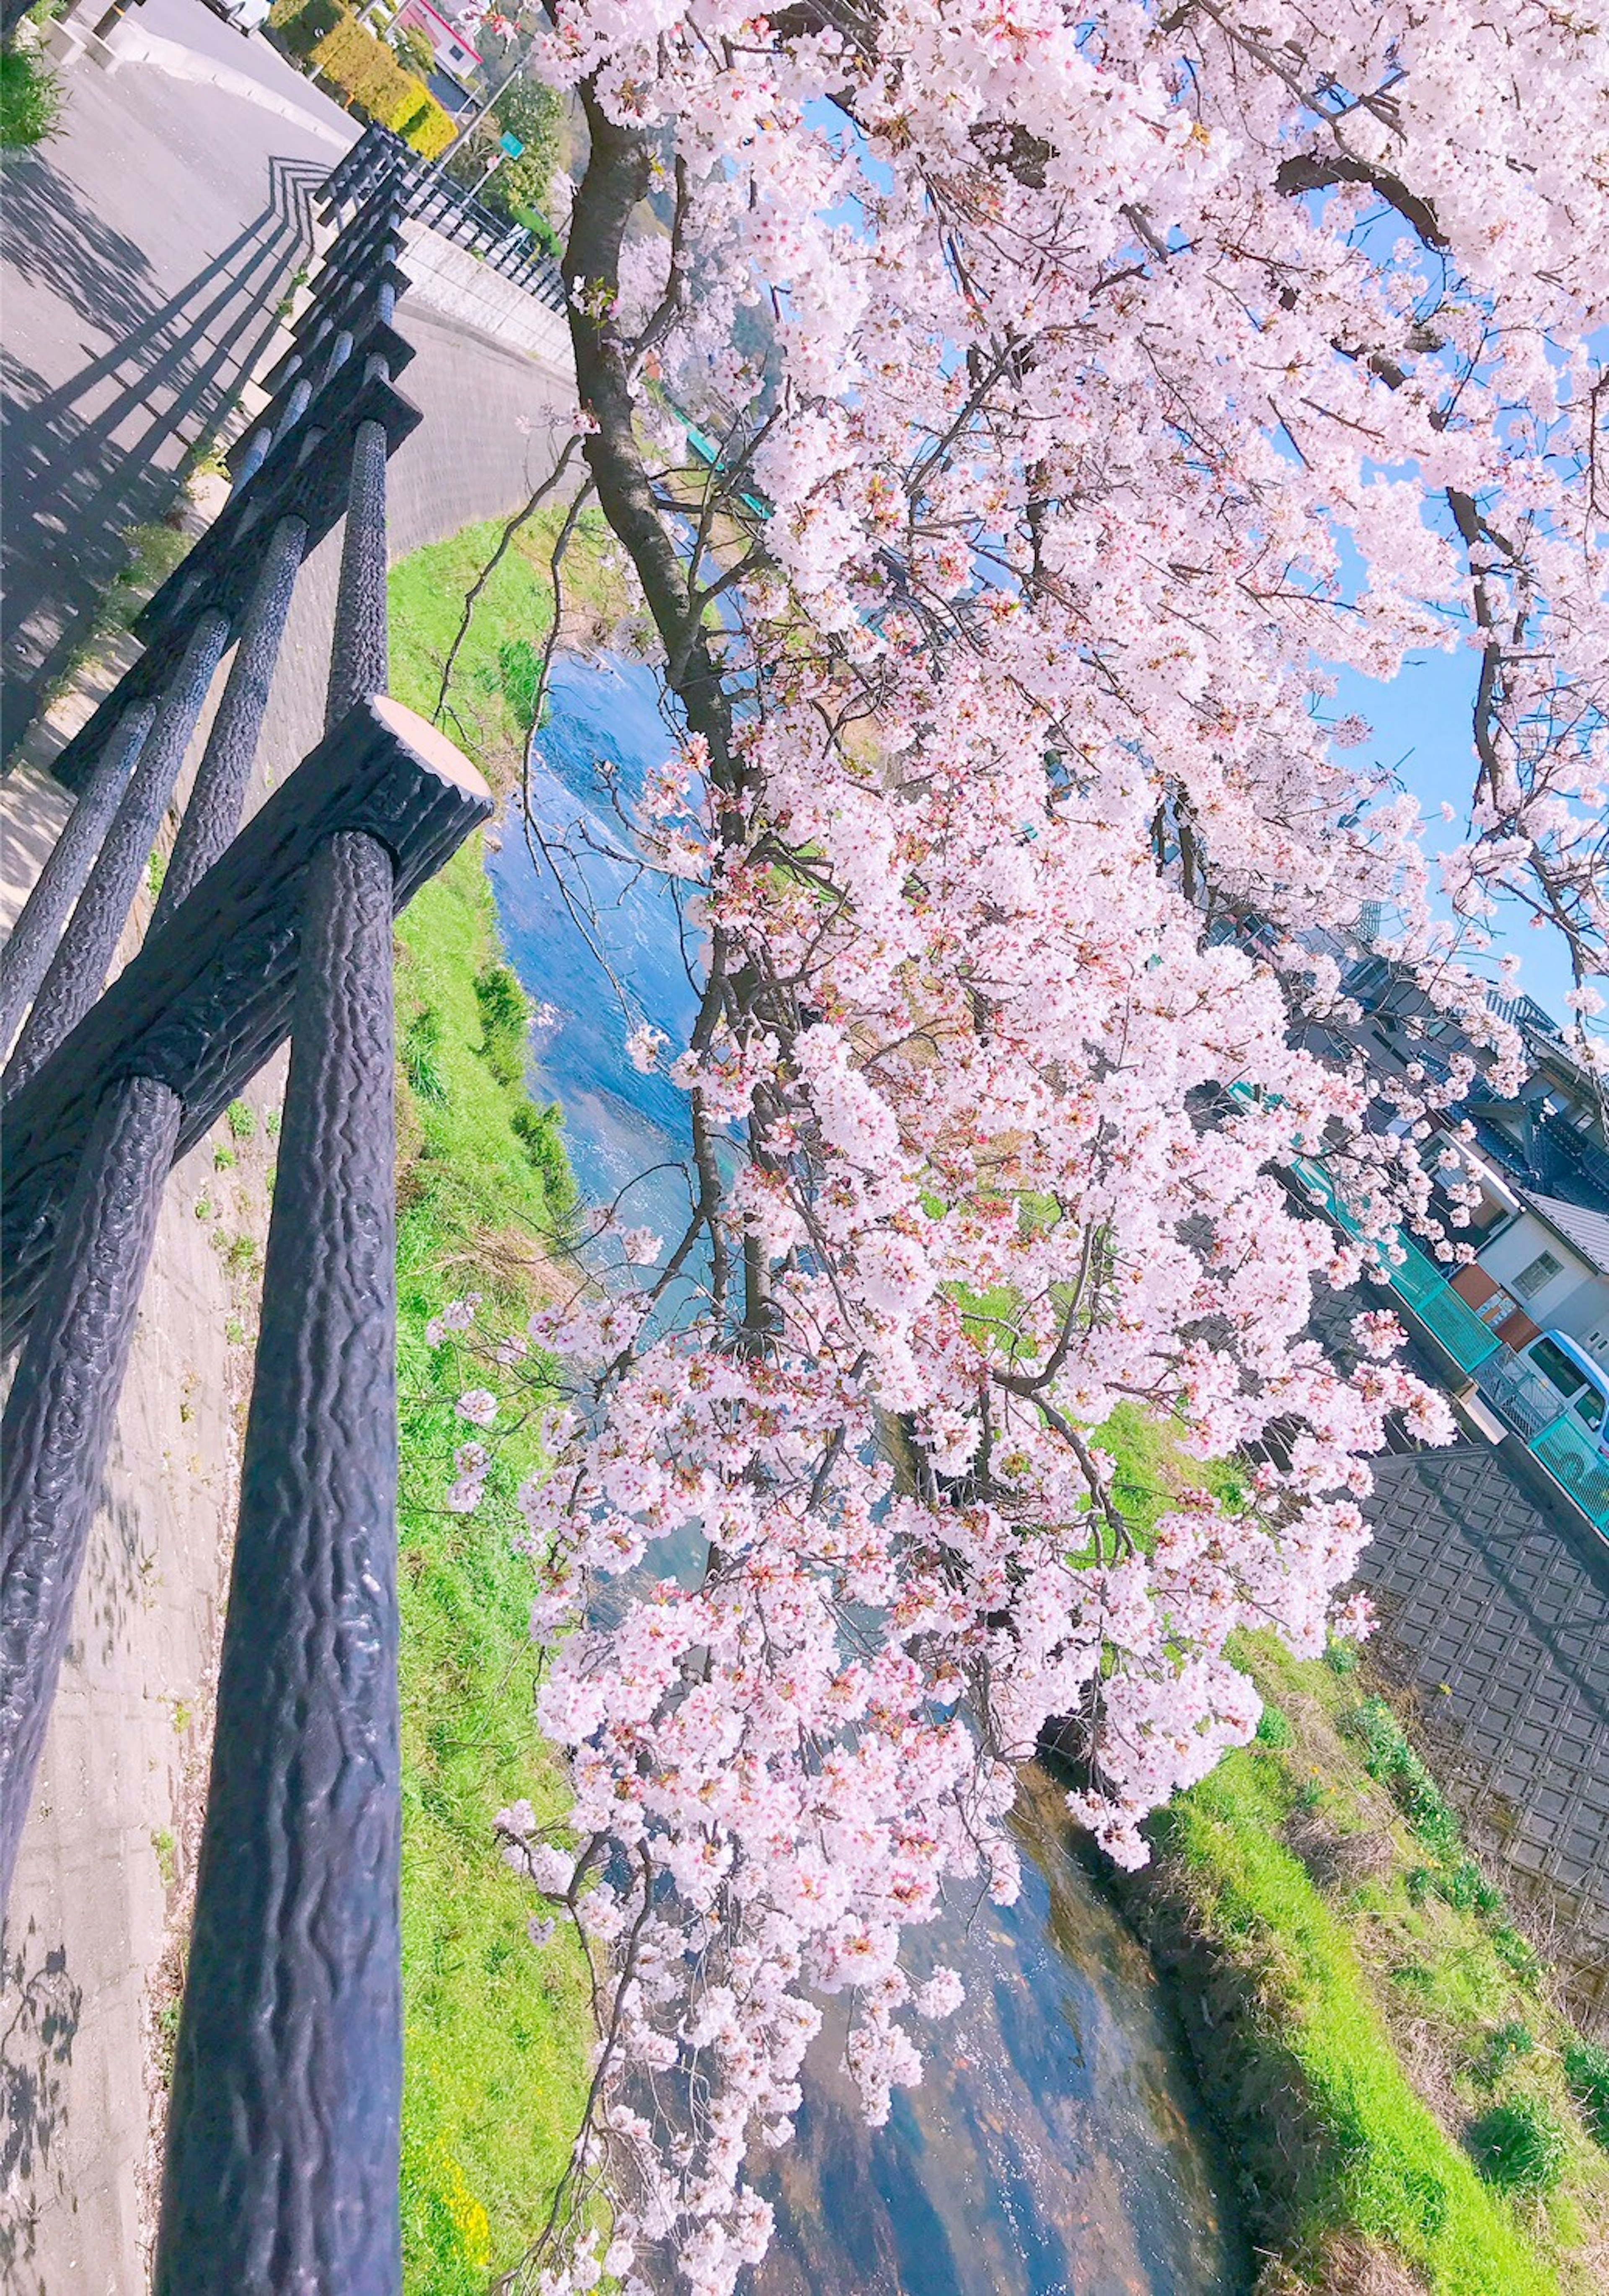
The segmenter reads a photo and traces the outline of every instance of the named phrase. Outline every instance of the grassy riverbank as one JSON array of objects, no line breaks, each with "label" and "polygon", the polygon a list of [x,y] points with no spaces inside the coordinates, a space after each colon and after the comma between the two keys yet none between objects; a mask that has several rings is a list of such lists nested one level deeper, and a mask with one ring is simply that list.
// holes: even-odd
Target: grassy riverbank
[{"label": "grassy riverbank", "polygon": [[[1240,1648],[1266,1699],[1260,1735],[1152,1824],[1157,1862],[1125,1894],[1158,1959],[1172,1971],[1204,2087],[1234,2156],[1247,2228],[1266,2265],[1261,2292],[1433,2291],[1442,2296],[1580,2296],[1603,2288],[1609,2251],[1609,2150],[1596,2140],[1595,2073],[1609,2100],[1609,2059],[1596,2060],[1553,2004],[1547,1972],[1466,1847],[1457,1820],[1381,1695],[1370,1689],[1349,1649],[1325,1661],[1296,1662],[1269,1636]],[[1136,1493],[1156,1493],[1176,1471],[1166,1437],[1152,1426],[1113,1445]]]},{"label": "grassy riverbank", "polygon": [[[538,1951],[526,1932],[534,1901],[496,1857],[494,1814],[523,1794],[545,1816],[565,1806],[563,1777],[534,1726],[528,1569],[512,1549],[517,1483],[539,1460],[534,1430],[501,1427],[485,1500],[468,1518],[445,1510],[454,1448],[475,1432],[454,1412],[457,1395],[485,1374],[424,1338],[429,1318],[471,1288],[514,1317],[543,1294],[544,1237],[570,1216],[575,1195],[556,1113],[532,1102],[524,1088],[527,1004],[502,958],[479,836],[412,904],[398,924],[400,1393],[402,1398],[401,1601],[404,1781],[404,1942],[406,2042],[403,2194],[407,2296],[484,2296],[491,2270],[507,2267],[539,2230],[581,2116],[592,2022],[582,1956],[568,1931]],[[551,525],[513,547],[484,594],[453,685],[456,736],[496,782],[507,785],[523,739],[519,685],[550,623],[547,594],[538,572],[551,547]],[[494,523],[412,555],[391,577],[394,692],[428,714],[467,590],[497,542]],[[600,613],[609,594],[592,536],[582,537],[577,585]]]},{"label": "grassy riverbank", "polygon": [[522,1794],[551,1816],[567,1801],[563,1777],[535,1730],[528,1569],[512,1548],[517,1482],[538,1460],[530,1430],[504,1434],[482,1505],[468,1518],[445,1511],[455,1447],[474,1431],[455,1414],[456,1396],[480,1377],[452,1345],[432,1350],[424,1339],[429,1318],[471,1287],[515,1310],[542,1292],[541,1234],[565,1214],[572,1191],[556,1124],[530,1102],[476,988],[496,980],[505,1012],[511,977],[500,969],[492,902],[477,839],[416,899],[401,921],[397,989],[401,1104],[399,1383],[402,1401],[400,1564],[404,1741],[404,1972],[407,2025],[403,2195],[408,2296],[484,2296],[489,2266],[506,2267],[536,2232],[565,2161],[584,2099],[591,2016],[583,1963],[568,1931],[538,1952],[526,1932],[534,1901],[495,1856],[494,1815]]}]

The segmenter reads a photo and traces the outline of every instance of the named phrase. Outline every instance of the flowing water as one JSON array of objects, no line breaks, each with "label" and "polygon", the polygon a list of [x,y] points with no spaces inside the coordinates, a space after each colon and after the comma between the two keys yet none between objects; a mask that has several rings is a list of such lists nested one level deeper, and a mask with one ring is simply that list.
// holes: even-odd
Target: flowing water
[{"label": "flowing water", "polygon": [[[1054,1779],[1035,1765],[1025,1774],[1015,1817],[1025,1881],[1014,1907],[959,1904],[918,1938],[916,1956],[960,1967],[968,1990],[963,2010],[928,2034],[928,2070],[919,2088],[897,2093],[889,2125],[868,2131],[836,2061],[843,2029],[833,2014],[809,2057],[796,2141],[755,2169],[778,2213],[772,2253],[750,2279],[750,2296],[1239,2296],[1250,2277],[1218,2157],[1173,2023],[1148,1962],[1084,1861]],[[618,813],[671,745],[652,674],[639,663],[559,661],[531,796],[545,839],[525,840],[515,819],[489,864],[510,961],[542,1008],[535,1040],[542,1087],[563,1104],[570,1159],[587,1201],[606,1203],[627,1188],[620,1216],[674,1239],[687,1216],[685,1099],[664,1077],[638,1074],[625,1052],[627,1029],[644,1018],[683,1044],[696,1004],[697,947],[662,883],[634,871]]]}]

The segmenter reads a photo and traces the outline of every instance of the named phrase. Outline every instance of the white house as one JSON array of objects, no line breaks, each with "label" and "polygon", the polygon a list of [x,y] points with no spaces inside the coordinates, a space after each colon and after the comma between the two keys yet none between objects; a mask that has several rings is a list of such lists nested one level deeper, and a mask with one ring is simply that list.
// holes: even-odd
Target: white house
[{"label": "white house", "polygon": [[[1453,1287],[1511,1348],[1522,1349],[1542,1329],[1562,1331],[1609,1368],[1609,1215],[1528,1190],[1503,1189],[1515,1208],[1480,1246],[1475,1261],[1453,1277]],[[1484,1197],[1490,1175],[1480,1175]]]}]

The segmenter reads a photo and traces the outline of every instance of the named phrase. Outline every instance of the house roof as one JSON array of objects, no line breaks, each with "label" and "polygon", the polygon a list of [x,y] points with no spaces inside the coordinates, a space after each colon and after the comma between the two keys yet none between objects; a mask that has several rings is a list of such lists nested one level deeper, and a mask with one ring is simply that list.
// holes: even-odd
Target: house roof
[{"label": "house roof", "polygon": [[1589,1210],[1555,1197],[1521,1190],[1523,1201],[1580,1253],[1600,1275],[1609,1275],[1609,1214]]}]

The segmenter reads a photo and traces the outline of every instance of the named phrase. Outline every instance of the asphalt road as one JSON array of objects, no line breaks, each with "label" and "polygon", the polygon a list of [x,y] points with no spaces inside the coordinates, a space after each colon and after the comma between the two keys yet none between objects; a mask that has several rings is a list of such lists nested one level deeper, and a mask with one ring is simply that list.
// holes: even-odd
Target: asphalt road
[{"label": "asphalt road", "polygon": [[[0,463],[5,473],[0,529],[0,749],[9,752],[127,555],[127,531],[162,515],[185,448],[215,429],[307,249],[307,196],[333,162],[329,141],[245,98],[129,62],[110,75],[80,61],[68,70],[62,131],[37,152],[7,161],[0,268],[4,332],[0,346]],[[253,49],[193,0],[144,0],[153,29]],[[311,91],[269,51],[271,66]]]}]

